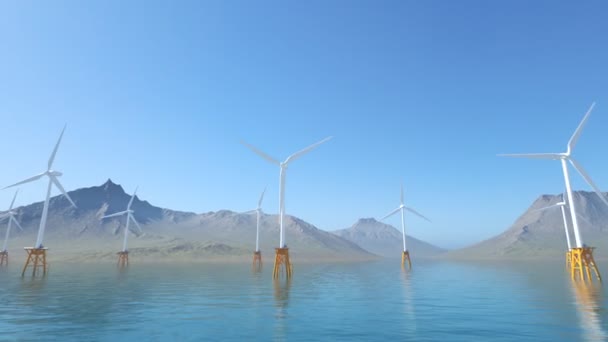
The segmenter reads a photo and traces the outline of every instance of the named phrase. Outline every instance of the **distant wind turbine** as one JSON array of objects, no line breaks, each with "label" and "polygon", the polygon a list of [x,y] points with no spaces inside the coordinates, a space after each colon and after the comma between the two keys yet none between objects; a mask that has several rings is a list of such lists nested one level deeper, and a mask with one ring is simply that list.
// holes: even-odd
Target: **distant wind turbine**
[{"label": "distant wind turbine", "polygon": [[104,216],[101,218],[103,219],[121,216],[126,214],[126,224],[124,233],[123,246],[122,251],[118,253],[119,255],[119,265],[124,266],[128,265],[128,247],[127,247],[129,228],[129,223],[133,222],[139,231],[143,233],[143,231],[138,223],[133,216],[134,212],[131,208],[137,191],[137,186],[136,188],[129,202],[128,201],[127,210],[119,212]]},{"label": "distant wind turbine", "polygon": [[14,195],[13,199],[11,203],[8,211],[0,217],[0,219],[8,218],[7,223],[7,229],[5,235],[5,239],[3,244],[2,251],[0,251],[0,265],[8,262],[8,253],[7,249],[8,245],[8,240],[10,235],[11,227],[11,223],[15,223],[15,224],[22,232],[23,229],[15,217],[17,213],[13,211],[13,207],[18,193],[18,189]]},{"label": "distant wind turbine", "polygon": [[253,267],[252,265],[254,271],[261,271],[262,265],[261,252],[259,246],[259,237],[260,223],[262,212],[263,214],[262,208],[262,204],[264,196],[266,189],[264,189],[259,199],[258,204],[256,209],[249,211],[251,213],[256,212],[256,245],[253,258]]},{"label": "distant wind turbine", "polygon": [[259,233],[261,216],[263,213],[262,208],[262,204],[264,196],[266,189],[264,189],[259,199],[257,208],[253,210],[252,211],[252,212],[256,212],[256,246],[255,251],[258,252],[260,251],[259,244]]},{"label": "distant wind turbine", "polygon": [[386,215],[380,220],[382,221],[390,217],[398,212],[402,213],[401,214],[401,222],[403,242],[403,248],[402,265],[407,260],[411,268],[411,262],[409,258],[409,251],[407,250],[406,239],[405,228],[404,215],[406,210],[416,215],[429,222],[431,222],[430,220],[415,210],[411,208],[404,205],[404,196],[403,185],[401,185],[401,191],[400,206]]},{"label": "distant wind turbine", "polygon": [[[570,238],[569,227],[566,213],[566,209],[569,208],[566,202],[566,198],[564,194],[562,194],[562,201],[559,202],[552,205],[534,210],[535,211],[544,211],[559,207],[561,210],[564,226],[566,237],[568,251],[571,251],[572,247]],[[591,225],[591,223],[581,215],[577,214],[578,218],[582,220]]]},{"label": "distant wind turbine", "polygon": [[64,133],[66,127],[64,127],[48,161],[47,170],[42,173],[6,187],[4,189],[35,181],[45,176],[47,176],[49,180],[41,218],[40,225],[35,246],[34,248],[38,249],[43,248],[43,241],[48,213],[49,200],[51,195],[52,186],[57,187],[74,208],[77,208],[75,204],[67,193],[58,179],[63,174],[60,172],[52,169],[52,167],[56,154]]}]

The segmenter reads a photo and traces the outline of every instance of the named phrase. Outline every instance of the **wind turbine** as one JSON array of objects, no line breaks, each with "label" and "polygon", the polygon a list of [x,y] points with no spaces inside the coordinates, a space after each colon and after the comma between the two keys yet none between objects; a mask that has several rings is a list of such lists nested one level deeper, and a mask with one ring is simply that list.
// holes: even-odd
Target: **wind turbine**
[{"label": "wind turbine", "polygon": [[24,267],[22,274],[23,275],[30,262],[34,263],[33,275],[35,275],[39,262],[41,267],[43,267],[43,274],[46,274],[46,249],[43,245],[43,241],[48,213],[49,200],[50,198],[53,185],[59,189],[63,195],[71,204],[75,209],[76,206],[59,181],[58,177],[62,176],[62,173],[56,170],[53,170],[52,166],[66,127],[64,126],[57,142],[48,161],[47,170],[42,173],[6,187],[4,189],[35,181],[45,176],[48,176],[48,184],[46,196],[44,203],[36,242],[34,247],[27,247],[25,248],[28,254],[28,258]]},{"label": "wind turbine", "polygon": [[411,269],[411,262],[408,249],[407,248],[406,243],[405,224],[404,219],[405,211],[408,211],[416,215],[429,222],[431,222],[430,220],[415,210],[411,208],[404,205],[404,196],[403,185],[401,185],[401,197],[400,206],[386,215],[380,220],[382,221],[386,219],[399,212],[401,213],[401,222],[403,242],[402,265],[403,267],[407,261]]},{"label": "wind turbine", "polygon": [[9,209],[5,214],[0,217],[1,219],[8,218],[7,227],[5,238],[2,249],[0,252],[0,265],[8,264],[8,254],[7,247],[11,229],[11,224],[14,223],[22,232],[23,229],[15,217],[17,213],[12,210],[18,193],[18,189],[15,193]]},{"label": "wind turbine", "polygon": [[580,233],[573,195],[569,178],[568,161],[574,168],[591,187],[603,202],[608,206],[608,201],[604,196],[585,170],[572,156],[572,152],[591,113],[595,105],[593,102],[582,120],[574,132],[567,144],[565,152],[559,153],[543,153],[521,154],[501,154],[498,156],[515,157],[538,159],[559,160],[561,163],[565,183],[568,205],[573,225],[575,240],[575,246],[572,250],[571,277],[575,278],[575,270],[579,270],[581,279],[584,279],[584,269],[590,278],[589,269],[593,269],[596,273],[597,277],[602,280],[593,257],[593,249],[584,244]]},{"label": "wind turbine", "polygon": [[290,277],[291,273],[291,267],[289,262],[288,249],[285,244],[284,227],[284,220],[285,208],[284,204],[285,190],[285,179],[287,169],[290,163],[324,143],[333,138],[330,136],[295,153],[289,156],[282,163],[248,143],[241,141],[242,144],[267,161],[280,167],[279,196],[279,214],[280,236],[280,241],[279,246],[276,250],[275,267],[275,271],[272,275],[276,278],[278,275],[280,265],[284,264],[287,271],[287,276]]},{"label": "wind turbine", "polygon": [[[559,207],[561,210],[564,226],[565,231],[568,250],[566,260],[566,265],[569,266],[570,264],[570,258],[571,254],[572,246],[570,238],[569,227],[567,218],[566,209],[568,208],[568,204],[566,202],[566,198],[564,194],[562,194],[562,201],[549,206],[534,210],[535,211],[544,211]],[[577,214],[578,218],[579,218],[591,225],[592,224],[583,217]]]},{"label": "wind turbine", "polygon": [[256,212],[257,219],[256,222],[256,247],[254,252],[253,263],[253,271],[260,271],[262,267],[261,252],[259,246],[259,233],[261,216],[263,212],[262,209],[262,204],[264,196],[266,189],[264,189],[259,199],[257,208],[249,212]]},{"label": "wind turbine", "polygon": [[140,226],[133,216],[134,212],[131,208],[133,202],[137,191],[137,186],[136,188],[129,202],[128,201],[127,210],[108,215],[102,217],[102,219],[110,218],[125,215],[127,215],[125,228],[124,235],[123,246],[122,251],[118,252],[119,258],[118,264],[121,268],[128,265],[128,250],[127,245],[129,229],[129,223],[133,222],[140,232],[144,232],[143,231]]}]

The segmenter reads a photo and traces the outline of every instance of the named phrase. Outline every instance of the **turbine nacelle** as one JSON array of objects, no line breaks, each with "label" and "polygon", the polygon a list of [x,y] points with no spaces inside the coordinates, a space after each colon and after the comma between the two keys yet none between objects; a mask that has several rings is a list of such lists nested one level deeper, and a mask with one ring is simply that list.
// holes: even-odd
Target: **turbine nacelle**
[{"label": "turbine nacelle", "polygon": [[64,174],[62,172],[53,170],[49,170],[45,172],[46,175],[56,177],[60,177]]}]

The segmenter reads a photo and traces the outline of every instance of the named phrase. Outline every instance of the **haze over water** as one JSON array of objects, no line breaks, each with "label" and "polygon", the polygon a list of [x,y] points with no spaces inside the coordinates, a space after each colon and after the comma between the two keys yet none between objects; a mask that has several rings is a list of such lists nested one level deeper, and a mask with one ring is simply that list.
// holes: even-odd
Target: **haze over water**
[{"label": "haze over water", "polygon": [[308,341],[312,340],[373,341],[395,340],[432,341],[512,340],[549,341],[567,340],[600,341],[608,339],[607,290],[601,287],[573,287],[560,263],[464,263],[414,260],[414,271],[402,272],[398,260],[362,263],[334,264],[295,264],[293,280],[276,282],[271,279],[271,267],[266,263],[263,274],[253,275],[247,265],[169,264],[138,264],[135,259],[128,270],[120,273],[112,264],[52,264],[49,275],[44,279],[20,278],[21,263],[14,258],[9,268],[0,270],[0,340],[56,339],[85,341],[154,340],[271,340]]}]

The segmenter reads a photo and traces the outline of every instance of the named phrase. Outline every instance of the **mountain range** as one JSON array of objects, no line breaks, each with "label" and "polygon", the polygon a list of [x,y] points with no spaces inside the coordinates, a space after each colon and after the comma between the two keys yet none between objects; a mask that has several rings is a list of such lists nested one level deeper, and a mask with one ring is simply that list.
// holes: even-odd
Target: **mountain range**
[{"label": "mountain range", "polygon": [[[199,214],[190,212],[184,212],[156,207],[135,197],[132,207],[135,218],[143,228],[143,234],[130,227],[132,237],[129,241],[129,249],[133,256],[156,260],[196,260],[200,261],[229,260],[245,260],[250,258],[254,248],[256,225],[256,213],[240,213],[224,210]],[[51,249],[50,253],[61,258],[84,260],[111,259],[120,248],[125,221],[124,217],[101,219],[105,215],[124,210],[131,197],[121,186],[109,180],[102,185],[67,192],[78,207],[73,208],[64,196],[55,196],[50,199],[48,220],[44,244]],[[285,216],[286,237],[292,259],[313,261],[330,260],[370,260],[378,257],[352,242],[320,229],[296,217]],[[13,230],[9,249],[14,251],[33,244],[40,220],[43,202],[16,208],[17,218],[25,231]],[[261,219],[260,239],[263,256],[269,263],[274,256],[274,249],[278,243],[278,216],[264,214]]]},{"label": "mountain range", "polygon": [[[133,203],[134,217],[142,226],[143,234],[131,228],[129,249],[133,257],[157,261],[240,261],[249,260],[254,249],[256,220],[255,213],[241,213],[225,210],[200,214],[160,208],[140,199],[136,196]],[[120,249],[125,221],[124,217],[101,219],[105,215],[124,210],[131,197],[121,186],[109,180],[102,185],[74,190],[68,193],[76,204],[76,209],[61,195],[50,198],[48,222],[45,237],[45,246],[49,247],[54,258],[73,260],[114,260],[116,252]],[[542,211],[537,210],[561,202],[561,195],[542,195],[504,232],[492,238],[459,250],[447,251],[408,235],[408,246],[413,258],[433,257],[463,259],[501,259],[554,258],[562,256],[566,248],[562,217],[559,208]],[[382,257],[400,258],[402,247],[401,232],[392,226],[379,222],[372,218],[361,219],[349,228],[328,232],[296,217],[287,215],[285,219],[286,239],[292,259],[296,261],[347,261],[370,260]],[[608,208],[594,192],[574,192],[582,237],[587,244],[598,248],[595,257],[608,258]],[[44,203],[38,202],[14,209],[24,231],[13,229],[9,249],[12,254],[34,243]],[[261,218],[260,245],[265,262],[271,262],[278,242],[278,216],[263,214]]]}]

